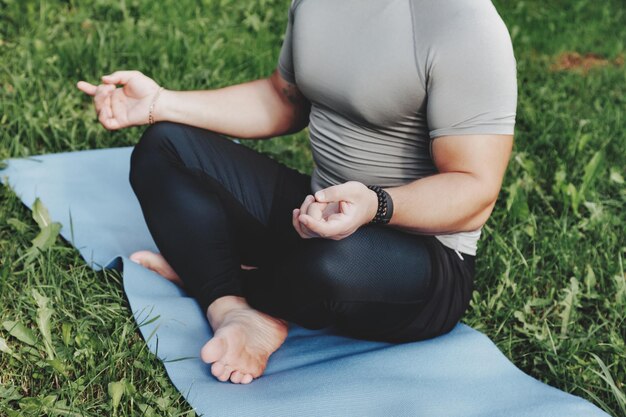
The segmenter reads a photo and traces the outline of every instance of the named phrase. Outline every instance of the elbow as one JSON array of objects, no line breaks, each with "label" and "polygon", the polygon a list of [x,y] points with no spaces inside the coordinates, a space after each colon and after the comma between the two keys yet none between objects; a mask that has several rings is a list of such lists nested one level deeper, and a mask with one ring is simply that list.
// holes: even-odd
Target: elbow
[{"label": "elbow", "polygon": [[288,117],[278,118],[273,120],[274,123],[272,127],[270,136],[280,136],[293,134],[297,133],[301,131],[308,126],[308,114],[306,118],[300,117]]},{"label": "elbow", "polygon": [[[265,126],[263,130],[263,137],[268,138],[292,134],[299,132],[308,126],[309,122],[309,113],[299,113],[296,108],[288,107],[281,108],[277,107],[268,109],[260,125]],[[256,129],[260,129],[258,125]]]},{"label": "elbow", "polygon": [[495,205],[495,199],[492,202],[478,210],[471,219],[469,219],[465,226],[465,231],[473,231],[483,227],[489,218],[492,212]]},{"label": "elbow", "polygon": [[489,184],[484,182],[480,182],[474,195],[476,199],[476,208],[473,214],[465,225],[465,231],[472,231],[483,227],[489,218],[495,206],[499,193],[501,185],[500,183],[496,184]]},{"label": "elbow", "polygon": [[297,120],[296,123],[292,124],[284,134],[292,134],[297,133],[301,131],[307,127],[309,123],[308,117],[305,119]]}]

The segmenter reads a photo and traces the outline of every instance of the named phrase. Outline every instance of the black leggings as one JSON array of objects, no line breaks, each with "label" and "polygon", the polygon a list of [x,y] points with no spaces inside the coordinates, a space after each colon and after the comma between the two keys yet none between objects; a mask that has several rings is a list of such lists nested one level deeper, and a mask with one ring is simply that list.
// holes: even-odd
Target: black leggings
[{"label": "black leggings", "polygon": [[[148,128],[134,149],[131,158],[130,182],[138,198],[148,227],[159,250],[184,282],[186,290],[198,300],[204,312],[215,299],[227,295],[243,296],[252,307],[310,329],[331,328],[353,337],[394,342],[413,341],[437,336],[451,330],[467,308],[471,296],[474,271],[474,257],[463,254],[464,260],[454,251],[444,246],[434,237],[410,234],[385,225],[364,225],[347,238],[336,240],[320,238],[302,239],[292,226],[292,210],[300,206],[307,194],[311,194],[310,177],[286,166],[263,154],[210,131],[176,123],[162,122]],[[239,264],[254,265],[259,269],[243,270]]]}]

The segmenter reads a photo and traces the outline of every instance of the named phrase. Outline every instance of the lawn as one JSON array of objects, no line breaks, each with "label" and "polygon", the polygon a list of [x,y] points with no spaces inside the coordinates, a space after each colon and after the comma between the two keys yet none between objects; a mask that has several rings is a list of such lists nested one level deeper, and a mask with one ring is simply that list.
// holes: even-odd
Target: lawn
[{"label": "lawn", "polygon": [[[626,9],[622,0],[493,1],[511,33],[517,60],[519,93],[515,149],[496,208],[486,226],[479,250],[476,286],[472,303],[463,321],[488,335],[512,362],[530,375],[563,390],[587,398],[613,416],[626,416],[626,291],[625,260],[626,72],[625,67]],[[0,159],[46,153],[133,145],[143,130],[139,127],[110,133],[97,124],[90,100],[73,87],[80,78],[94,82],[101,74],[124,68],[139,69],[170,89],[200,89],[215,88],[269,75],[274,70],[286,22],[289,0],[238,1],[234,0],[40,0],[0,0]],[[34,256],[26,256],[40,227],[10,189],[0,189],[0,415],[195,415],[169,381],[162,365],[145,347],[123,294],[119,274],[114,271],[93,272],[68,243],[58,238],[51,247]],[[306,173],[313,167],[306,132],[271,140],[242,142]]]}]

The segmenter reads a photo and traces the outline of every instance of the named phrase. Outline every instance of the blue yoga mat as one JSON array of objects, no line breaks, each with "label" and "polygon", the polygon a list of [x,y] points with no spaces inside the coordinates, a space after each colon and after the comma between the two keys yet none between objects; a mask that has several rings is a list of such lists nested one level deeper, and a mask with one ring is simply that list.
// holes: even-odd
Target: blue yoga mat
[{"label": "blue yoga mat", "polygon": [[443,416],[520,417],[524,416],[585,417],[608,416],[590,402],[549,386],[525,374],[513,365],[485,335],[459,323],[451,333],[435,339],[407,344],[392,344],[357,340],[335,335],[327,331],[311,331],[292,324],[285,344],[271,357],[264,375],[249,385],[239,385],[217,381],[199,357],[199,350],[211,336],[211,329],[196,302],[175,285],[128,259],[131,253],[139,249],[157,250],[145,223],[138,203],[128,181],[131,147],[53,154],[8,160],[8,168],[0,172],[3,183],[9,185],[29,208],[38,196],[48,209],[52,219],[61,223],[63,237],[75,247],[93,269],[114,268],[123,270],[124,288],[135,318],[150,349],[163,362],[171,380],[198,414],[209,416],[346,416]]}]

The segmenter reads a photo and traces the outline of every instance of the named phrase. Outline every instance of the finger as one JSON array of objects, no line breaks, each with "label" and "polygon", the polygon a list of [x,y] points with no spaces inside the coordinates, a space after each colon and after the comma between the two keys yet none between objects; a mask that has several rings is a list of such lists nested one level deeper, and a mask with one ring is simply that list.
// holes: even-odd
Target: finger
[{"label": "finger", "polygon": [[323,216],[324,209],[328,206],[328,203],[322,203],[314,202],[308,206],[306,214],[307,214],[318,220],[322,218]]},{"label": "finger", "polygon": [[124,94],[122,89],[116,89],[111,96],[111,105],[112,117],[120,123],[126,123],[126,108],[124,100]]},{"label": "finger", "polygon": [[346,201],[341,201],[339,205],[339,206],[341,213],[343,213],[347,215],[349,215],[353,214],[355,206],[356,205]]},{"label": "finger", "polygon": [[115,86],[110,85],[106,85],[100,84],[102,85],[97,86],[96,93],[94,97],[94,104],[99,117],[102,110],[103,110],[104,104],[107,99],[115,89]]},{"label": "finger", "polygon": [[301,205],[300,210],[301,213],[307,213],[307,210],[310,204],[312,204],[315,200],[315,198],[311,195],[307,195]]},{"label": "finger", "polygon": [[315,197],[316,201],[323,202],[331,202],[345,200],[352,202],[358,197],[361,185],[359,182],[353,181],[348,181],[348,182],[332,186],[316,192]]},{"label": "finger", "polygon": [[97,86],[94,85],[84,81],[79,81],[76,85],[78,89],[91,96],[93,96],[96,94]]},{"label": "finger", "polygon": [[108,130],[117,130],[121,128],[122,128],[122,126],[118,120],[114,118],[109,118],[104,121],[103,126]]},{"label": "finger", "polygon": [[122,127],[119,122],[113,115],[112,110],[112,103],[111,105],[112,98],[110,94],[109,96],[105,99],[98,117],[101,124],[108,130],[116,130]]},{"label": "finger", "polygon": [[299,223],[297,220],[299,209],[298,210],[297,208],[292,211],[292,224],[294,228],[300,237],[302,237],[302,235],[301,231],[299,227]]},{"label": "finger", "polygon": [[309,237],[310,238],[314,238],[321,237],[319,234],[312,231],[305,225],[300,222],[300,227],[303,233]]},{"label": "finger", "polygon": [[116,71],[111,74],[102,76],[102,81],[106,84],[127,84],[132,78],[142,74],[140,71],[133,70],[131,71]]},{"label": "finger", "polygon": [[102,93],[98,93],[96,96],[97,100],[95,101],[97,116],[98,114],[98,119],[103,125],[105,120],[109,119],[111,117],[110,100],[110,95],[106,95]]},{"label": "finger", "polygon": [[299,209],[294,209],[292,215],[292,223],[294,227],[294,228],[300,237],[304,239],[311,238],[305,234],[302,230],[301,228],[301,224],[298,220],[298,218],[300,211]]},{"label": "finger", "polygon": [[305,214],[300,214],[299,219],[304,225],[306,227],[313,232],[318,234],[323,237],[332,236],[344,233],[350,228],[349,222],[346,216],[338,217],[324,221],[319,221]]},{"label": "finger", "polygon": [[320,237],[317,233],[312,232],[301,223],[298,219],[300,213],[301,213],[299,209],[294,209],[292,221],[296,230],[300,236],[304,239]]},{"label": "finger", "polygon": [[[314,195],[307,195],[300,208],[299,213],[307,213],[309,208],[315,201]],[[319,237],[319,235],[311,231],[305,226],[298,221],[298,226],[303,235],[307,238]]]},{"label": "finger", "polygon": [[338,203],[337,202],[333,202],[331,203],[320,203],[322,204],[326,204],[326,206],[323,211],[322,214],[322,219],[327,219],[331,216],[337,213],[340,213],[340,207]]}]

